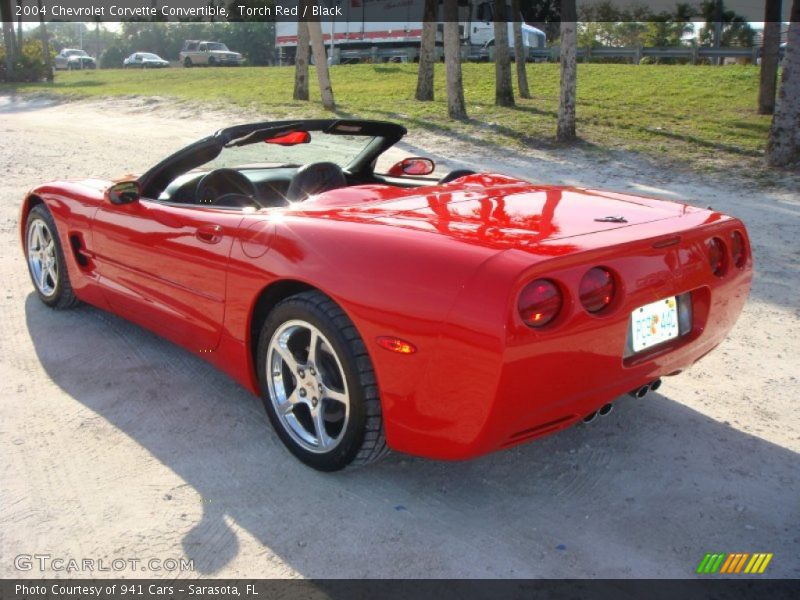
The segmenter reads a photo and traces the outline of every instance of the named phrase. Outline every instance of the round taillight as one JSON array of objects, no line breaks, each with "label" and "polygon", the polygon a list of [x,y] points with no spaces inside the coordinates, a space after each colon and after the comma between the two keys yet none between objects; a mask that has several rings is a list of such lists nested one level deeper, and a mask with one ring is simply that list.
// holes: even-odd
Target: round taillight
[{"label": "round taillight", "polygon": [[616,291],[615,283],[612,275],[607,269],[600,267],[596,267],[589,270],[583,277],[580,284],[579,295],[581,303],[586,310],[591,313],[596,313],[600,312],[610,305],[613,299]]},{"label": "round taillight", "polygon": [[708,242],[709,262],[712,273],[716,276],[720,277],[724,275],[726,268],[726,252],[724,243],[720,239],[715,237]]},{"label": "round taillight", "polygon": [[745,265],[747,257],[746,256],[745,243],[743,235],[738,231],[734,231],[732,235],[731,250],[732,259],[737,268],[743,268]]},{"label": "round taillight", "polygon": [[549,323],[557,316],[561,309],[563,301],[561,291],[552,281],[540,279],[532,282],[525,287],[520,294],[518,302],[518,309],[523,322],[532,327],[540,327]]}]

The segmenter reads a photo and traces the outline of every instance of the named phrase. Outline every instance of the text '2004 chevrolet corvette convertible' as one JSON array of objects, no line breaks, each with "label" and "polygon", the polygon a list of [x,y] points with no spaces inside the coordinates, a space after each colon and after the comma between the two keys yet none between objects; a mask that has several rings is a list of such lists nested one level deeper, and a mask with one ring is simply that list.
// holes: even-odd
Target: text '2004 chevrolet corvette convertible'
[{"label": "text '2004 chevrolet corvette convertible'", "polygon": [[752,260],[745,226],[734,217],[682,204],[605,191],[541,185],[498,174],[456,171],[434,181],[432,160],[412,156],[376,173],[376,159],[406,135],[405,127],[387,122],[352,120],[301,120],[248,124],[224,129],[173,154],[140,176],[114,182],[95,179],[53,182],[33,189],[24,200],[21,217],[22,240],[35,290],[45,304],[62,309],[82,301],[121,315],[199,354],[262,398],[272,424],[289,450],[312,467],[326,471],[372,462],[391,449],[432,458],[463,459],[515,445],[608,412],[612,400],[626,392],[641,395],[701,358],[723,340],[743,308],[752,279]]}]

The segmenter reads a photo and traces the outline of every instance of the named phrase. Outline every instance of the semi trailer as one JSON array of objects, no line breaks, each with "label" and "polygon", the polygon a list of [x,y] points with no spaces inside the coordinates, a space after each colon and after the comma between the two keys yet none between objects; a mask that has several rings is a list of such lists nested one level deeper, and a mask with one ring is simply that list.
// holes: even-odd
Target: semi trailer
[{"label": "semi trailer", "polygon": [[[373,62],[412,62],[418,59],[423,26],[422,18],[425,0],[337,0],[332,0],[341,17],[321,18],[323,38],[328,48],[329,61],[333,64],[368,61]],[[488,60],[492,54],[494,43],[494,2],[489,0],[459,0],[459,30],[464,60]],[[279,20],[276,24],[276,46],[280,64],[293,64],[297,49],[297,22]],[[522,22],[522,36],[527,61],[532,59],[532,50],[545,47],[545,32]],[[442,57],[443,26],[439,21],[436,34],[436,50],[438,59]],[[507,23],[510,47],[514,48],[513,23]],[[508,6],[506,14],[513,14]],[[441,2],[438,15],[441,19]]]}]

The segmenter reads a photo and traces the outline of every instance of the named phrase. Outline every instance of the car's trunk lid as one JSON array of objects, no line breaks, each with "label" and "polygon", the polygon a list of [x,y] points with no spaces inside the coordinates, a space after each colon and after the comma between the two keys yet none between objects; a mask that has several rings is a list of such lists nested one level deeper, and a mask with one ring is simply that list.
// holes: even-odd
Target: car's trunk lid
[{"label": "car's trunk lid", "polygon": [[405,228],[425,229],[463,239],[507,246],[522,246],[618,229],[681,216],[700,209],[681,204],[619,193],[569,187],[537,186],[526,184],[476,188],[466,187],[441,192],[441,188],[427,188],[428,193],[358,206],[342,210],[350,217],[368,218],[373,221]]}]

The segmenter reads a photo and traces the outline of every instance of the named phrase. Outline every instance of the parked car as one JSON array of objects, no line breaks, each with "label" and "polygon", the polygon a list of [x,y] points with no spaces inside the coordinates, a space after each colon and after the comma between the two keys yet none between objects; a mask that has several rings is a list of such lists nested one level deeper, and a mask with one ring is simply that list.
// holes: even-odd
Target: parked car
[{"label": "parked car", "polygon": [[54,65],[55,69],[60,70],[87,69],[96,69],[96,60],[83,50],[77,49],[68,49],[64,48],[55,57]]},{"label": "parked car", "polygon": [[127,57],[123,62],[123,68],[140,68],[144,69],[153,68],[162,68],[169,67],[169,62],[163,59],[156,54],[144,52],[136,52]]},{"label": "parked car", "polygon": [[218,42],[214,42],[191,40],[187,40],[184,44],[183,48],[179,54],[179,58],[185,67],[191,67],[200,65],[205,66],[237,66],[242,64],[246,61],[240,53],[230,51],[225,44]]},{"label": "parked car", "polygon": [[[314,468],[331,471],[376,460],[390,449],[437,459],[465,459],[508,448],[611,412],[612,403],[627,392],[639,399],[697,361],[723,341],[741,313],[751,285],[753,264],[745,224],[717,211],[625,193],[533,183],[502,174],[457,170],[434,180],[434,161],[420,157],[403,158],[384,173],[374,170],[378,157],[405,137],[405,126],[381,121],[323,119],[252,123],[223,129],[165,158],[141,176],[116,180],[55,181],[35,188],[23,200],[20,221],[24,252],[36,295],[48,306],[61,310],[81,301],[109,310],[169,339],[222,369],[247,389],[260,396],[278,436],[295,456]],[[63,350],[81,353],[80,345]]]}]

